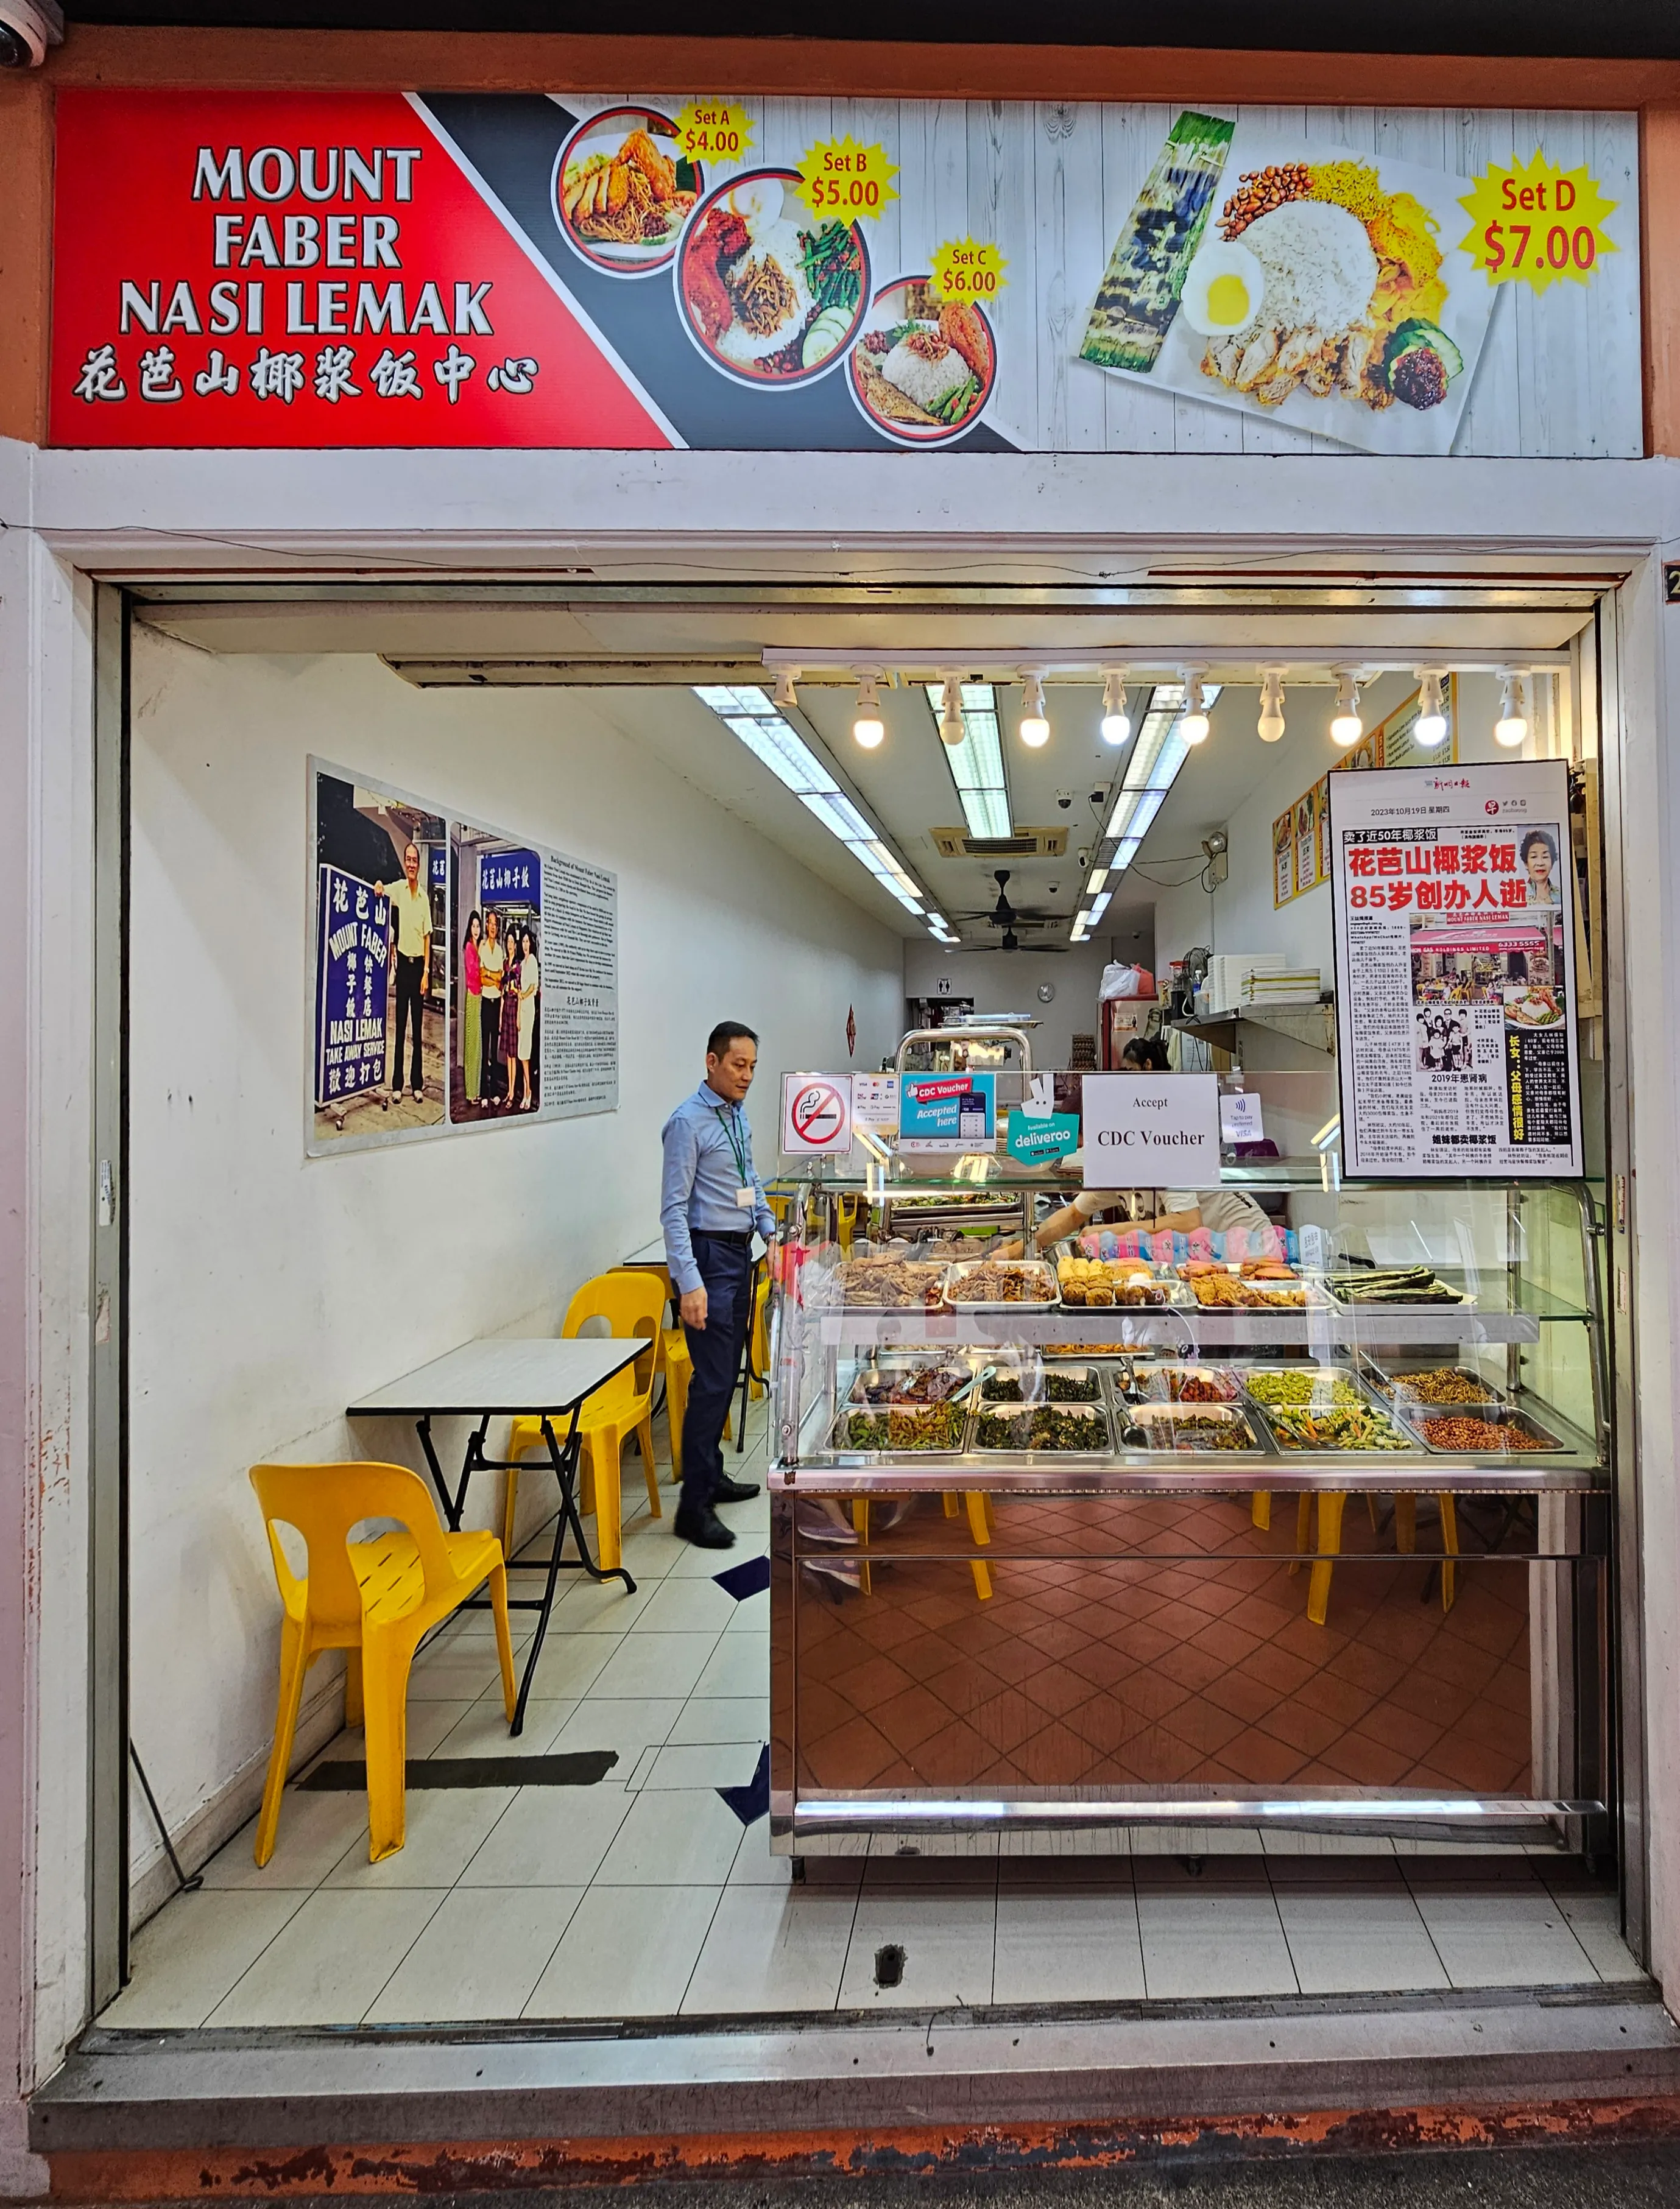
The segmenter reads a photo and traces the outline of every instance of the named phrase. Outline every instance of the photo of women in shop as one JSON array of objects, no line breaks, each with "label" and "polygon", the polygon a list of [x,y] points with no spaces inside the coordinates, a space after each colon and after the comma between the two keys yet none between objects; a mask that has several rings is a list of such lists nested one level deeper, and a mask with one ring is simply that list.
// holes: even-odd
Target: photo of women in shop
[{"label": "photo of women in shop", "polygon": [[540,1102],[540,990],[541,862],[537,852],[492,831],[458,824],[454,832],[455,860],[451,990],[450,1117],[456,1124],[491,1124],[537,1110]]}]

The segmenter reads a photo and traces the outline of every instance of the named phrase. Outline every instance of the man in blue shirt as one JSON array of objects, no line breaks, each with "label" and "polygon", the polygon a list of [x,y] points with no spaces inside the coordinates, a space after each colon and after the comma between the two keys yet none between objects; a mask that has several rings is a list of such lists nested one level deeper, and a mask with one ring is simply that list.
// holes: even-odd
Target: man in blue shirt
[{"label": "man in blue shirt", "polygon": [[734,1481],[725,1474],[720,1446],[750,1324],[753,1279],[751,1240],[755,1229],[769,1243],[775,1224],[753,1165],[750,1128],[742,1106],[756,1070],[756,1033],[739,1022],[725,1021],[715,1026],[708,1040],[705,1082],[674,1111],[664,1127],[661,1218],[666,1255],[694,1367],[682,1432],[683,1478],[674,1529],[682,1538],[714,1550],[732,1546],[736,1536],[718,1515],[717,1505],[741,1501],[758,1493],[757,1484]]}]

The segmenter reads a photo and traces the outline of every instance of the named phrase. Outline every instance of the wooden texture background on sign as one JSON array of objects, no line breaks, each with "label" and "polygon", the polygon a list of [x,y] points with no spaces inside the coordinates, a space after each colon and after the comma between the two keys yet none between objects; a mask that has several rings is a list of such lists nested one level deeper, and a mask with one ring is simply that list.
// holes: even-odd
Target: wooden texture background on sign
[{"label": "wooden texture background on sign", "polygon": [[[960,122],[961,103],[1032,99],[1042,107],[1033,142],[1039,198],[1056,243],[1089,220],[1093,178],[1100,175],[1099,217],[1111,235],[1126,212],[1109,205],[1123,151],[1089,102],[1161,102],[1164,118],[1149,159],[1180,105],[1274,102],[1280,123],[1305,118],[1312,141],[1378,147],[1466,171],[1543,135],[1554,157],[1597,166],[1614,197],[1617,160],[1627,180],[1617,220],[1623,258],[1631,264],[1644,202],[1642,405],[1602,412],[1604,337],[1523,394],[1487,360],[1457,448],[1475,453],[1680,451],[1680,61],[1268,53],[1191,50],[454,33],[244,31],[75,26],[45,70],[0,78],[0,202],[9,212],[0,245],[0,434],[41,442],[45,436],[51,236],[51,99],[57,85],[505,90],[550,86],[623,97],[623,87],[703,83],[720,94],[831,96],[837,128],[912,99],[933,103],[920,158],[941,172],[952,198],[972,184],[999,207],[998,242],[1010,214],[1023,226],[1027,196],[1001,171],[1003,151],[984,111]],[[1093,434],[1099,401],[1075,389],[1069,332],[1088,302],[1052,296],[1042,317],[1035,379],[1048,421],[1064,425],[1069,448],[1262,452],[1309,449],[1327,441],[1187,400],[1175,403],[1171,427],[1138,445]],[[1517,355],[1533,344],[1536,313],[1551,302],[1528,300],[1514,316]],[[1627,343],[1640,344],[1637,281],[1617,316]],[[1105,432],[1127,405],[1124,392],[1099,399]],[[1647,166],[1640,192],[1634,183],[1635,115]],[[1587,286],[1572,310],[1590,318]]]}]

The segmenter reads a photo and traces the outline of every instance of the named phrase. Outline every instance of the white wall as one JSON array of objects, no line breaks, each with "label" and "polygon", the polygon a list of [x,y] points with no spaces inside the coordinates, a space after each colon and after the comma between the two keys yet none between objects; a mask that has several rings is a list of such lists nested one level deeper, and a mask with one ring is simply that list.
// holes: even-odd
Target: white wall
[{"label": "white wall", "polygon": [[[1104,966],[1111,954],[1107,937],[1054,954],[1026,948],[1012,954],[993,950],[952,951],[924,938],[906,941],[904,955],[904,993],[906,997],[936,996],[940,977],[948,977],[952,998],[972,997],[976,1012],[1012,1010],[1036,1014],[1041,1024],[1032,1033],[1035,1067],[1061,1070],[1068,1066],[1073,1032],[1098,1033],[1098,993]],[[1119,948],[1126,955],[1147,957],[1147,917],[1141,922],[1146,938],[1135,950],[1129,939],[1134,922],[1129,918]],[[1037,1001],[1037,986],[1045,980],[1054,986],[1056,996],[1048,1006]]]},{"label": "white wall", "polygon": [[[740,1017],[761,1030],[765,1070],[752,1110],[761,1171],[774,1169],[779,1067],[833,1063],[849,1005],[856,1008],[861,1065],[896,1044],[901,1010],[900,941],[612,728],[608,693],[416,691],[369,658],[216,658],[140,630],[134,651],[131,1145],[131,1687],[135,1737],[172,1829],[213,1806],[192,1834],[201,1853],[245,1808],[271,1739],[277,1662],[276,1590],[246,1472],[254,1461],[388,1455],[421,1466],[412,1428],[350,1430],[340,1408],[356,1395],[479,1333],[554,1331],[573,1289],[657,1233],[660,1124],[703,1075],[703,1040],[717,1017]],[[303,1155],[309,1044],[305,998],[310,753],[618,871],[620,901],[621,1106],[615,1114],[463,1134],[310,1161]],[[135,1863],[158,1854],[143,1809],[134,1824]],[[483,1482],[479,1523],[491,1523],[500,1484]]]},{"label": "white wall", "polygon": [[[1332,694],[1322,686],[1298,691],[1285,702],[1292,729],[1279,747],[1279,761],[1225,824],[1230,839],[1228,881],[1209,897],[1198,881],[1161,893],[1156,906],[1156,941],[1162,972],[1196,944],[1223,953],[1278,954],[1292,964],[1320,966],[1326,987],[1332,986],[1334,961],[1329,888],[1323,883],[1279,909],[1274,904],[1272,825],[1340,755],[1322,736],[1331,710]],[[1472,674],[1459,678],[1460,758],[1468,761],[1502,757],[1490,738],[1501,694],[1494,676]],[[1256,694],[1245,690],[1222,695],[1209,742],[1183,770],[1186,777],[1217,770],[1220,745],[1259,746],[1252,722]],[[1369,686],[1361,701],[1367,729],[1400,707],[1416,688],[1414,680],[1395,672]],[[1313,743],[1291,740],[1310,720]],[[1217,801],[1210,799],[1210,826],[1218,814]]]}]

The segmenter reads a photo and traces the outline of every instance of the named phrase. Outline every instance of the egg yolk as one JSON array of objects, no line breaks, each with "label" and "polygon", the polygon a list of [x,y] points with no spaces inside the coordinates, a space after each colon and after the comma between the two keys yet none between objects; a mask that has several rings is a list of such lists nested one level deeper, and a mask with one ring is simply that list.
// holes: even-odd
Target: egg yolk
[{"label": "egg yolk", "polygon": [[1248,320],[1249,313],[1249,292],[1242,276],[1225,272],[1213,277],[1207,286],[1207,320],[1220,327],[1235,328]]}]

